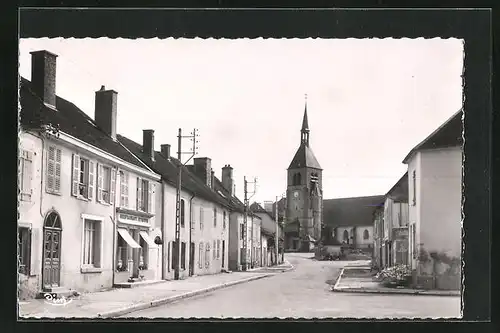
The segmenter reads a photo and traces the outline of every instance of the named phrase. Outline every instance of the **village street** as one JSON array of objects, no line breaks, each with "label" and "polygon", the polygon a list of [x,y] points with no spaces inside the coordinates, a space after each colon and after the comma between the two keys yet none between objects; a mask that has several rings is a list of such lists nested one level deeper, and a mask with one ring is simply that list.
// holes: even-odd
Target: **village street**
[{"label": "village street", "polygon": [[294,270],[266,278],[218,290],[211,293],[165,305],[127,314],[122,317],[171,318],[188,318],[192,317],[203,318],[284,318],[288,317],[319,318],[409,318],[413,317],[426,318],[460,317],[460,297],[417,295],[387,295],[342,293],[332,292],[330,284],[334,283],[342,267],[350,262],[344,261],[316,261],[311,259],[312,254],[289,253],[284,257],[295,266]]}]

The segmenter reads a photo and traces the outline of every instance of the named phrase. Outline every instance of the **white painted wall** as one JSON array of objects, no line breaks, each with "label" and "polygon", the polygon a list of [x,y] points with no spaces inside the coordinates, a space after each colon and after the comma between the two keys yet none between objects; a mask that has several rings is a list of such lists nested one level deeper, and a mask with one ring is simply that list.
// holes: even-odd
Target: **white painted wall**
[{"label": "white painted wall", "polygon": [[[341,227],[337,227],[336,240],[343,243],[344,238],[343,238],[345,229],[349,233],[349,237],[355,237],[349,241],[351,245],[355,239],[357,245],[368,246],[368,244],[373,245],[374,240],[373,239],[373,225],[368,225],[366,226],[360,226],[356,227],[356,231],[354,235],[354,227],[350,226]],[[364,230],[368,231],[369,235],[368,239],[365,240],[363,237]]]}]

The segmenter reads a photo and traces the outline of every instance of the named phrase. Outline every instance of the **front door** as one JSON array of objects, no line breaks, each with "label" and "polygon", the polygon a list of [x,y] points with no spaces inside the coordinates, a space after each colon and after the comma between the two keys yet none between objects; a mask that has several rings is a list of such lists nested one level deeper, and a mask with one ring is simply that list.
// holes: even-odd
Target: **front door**
[{"label": "front door", "polygon": [[190,242],[190,246],[189,263],[189,276],[192,276],[194,273],[194,266],[195,248],[195,244],[192,242]]},{"label": "front door", "polygon": [[225,240],[222,240],[222,268],[224,268],[225,264]]},{"label": "front door", "polygon": [[44,224],[43,247],[43,265],[42,270],[43,288],[48,289],[60,286],[60,274],[61,252],[61,236],[62,232],[60,219],[58,214],[55,212],[51,212],[47,217]]}]

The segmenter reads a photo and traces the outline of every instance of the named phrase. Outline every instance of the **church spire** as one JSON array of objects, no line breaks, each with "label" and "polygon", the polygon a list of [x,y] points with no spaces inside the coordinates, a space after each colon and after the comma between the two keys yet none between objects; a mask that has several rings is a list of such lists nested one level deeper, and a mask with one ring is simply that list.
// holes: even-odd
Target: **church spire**
[{"label": "church spire", "polygon": [[307,113],[307,93],[305,96],[305,106],[303,119],[301,133],[301,144],[306,144],[304,145],[309,146],[309,131]]}]

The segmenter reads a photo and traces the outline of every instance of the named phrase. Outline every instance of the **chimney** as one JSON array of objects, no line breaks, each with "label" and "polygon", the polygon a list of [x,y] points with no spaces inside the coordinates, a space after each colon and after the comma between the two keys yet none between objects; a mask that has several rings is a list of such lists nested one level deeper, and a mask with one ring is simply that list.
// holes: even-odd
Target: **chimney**
[{"label": "chimney", "polygon": [[161,147],[161,153],[165,158],[170,159],[170,148],[171,148],[170,144],[162,144]]},{"label": "chimney", "polygon": [[211,159],[206,157],[202,157],[204,158],[194,158],[194,171],[196,175],[198,175],[207,186],[211,187]]},{"label": "chimney", "polygon": [[145,156],[151,161],[154,161],[154,130],[150,129],[146,129],[144,130],[143,131],[143,146],[142,151]]},{"label": "chimney", "polygon": [[215,174],[213,170],[211,170],[211,188],[214,189],[215,185]]},{"label": "chimney", "polygon": [[45,50],[30,52],[32,56],[31,77],[33,91],[42,99],[45,104],[53,107],[54,109],[56,106],[56,61],[57,55]]},{"label": "chimney", "polygon": [[222,183],[225,189],[229,191],[231,196],[234,196],[234,192],[233,169],[230,165],[225,165],[222,169]]},{"label": "chimney", "polygon": [[107,134],[114,140],[116,140],[117,130],[117,92],[113,90],[106,90],[104,85],[99,89],[101,90],[95,92],[95,114],[94,119],[97,126]]}]

